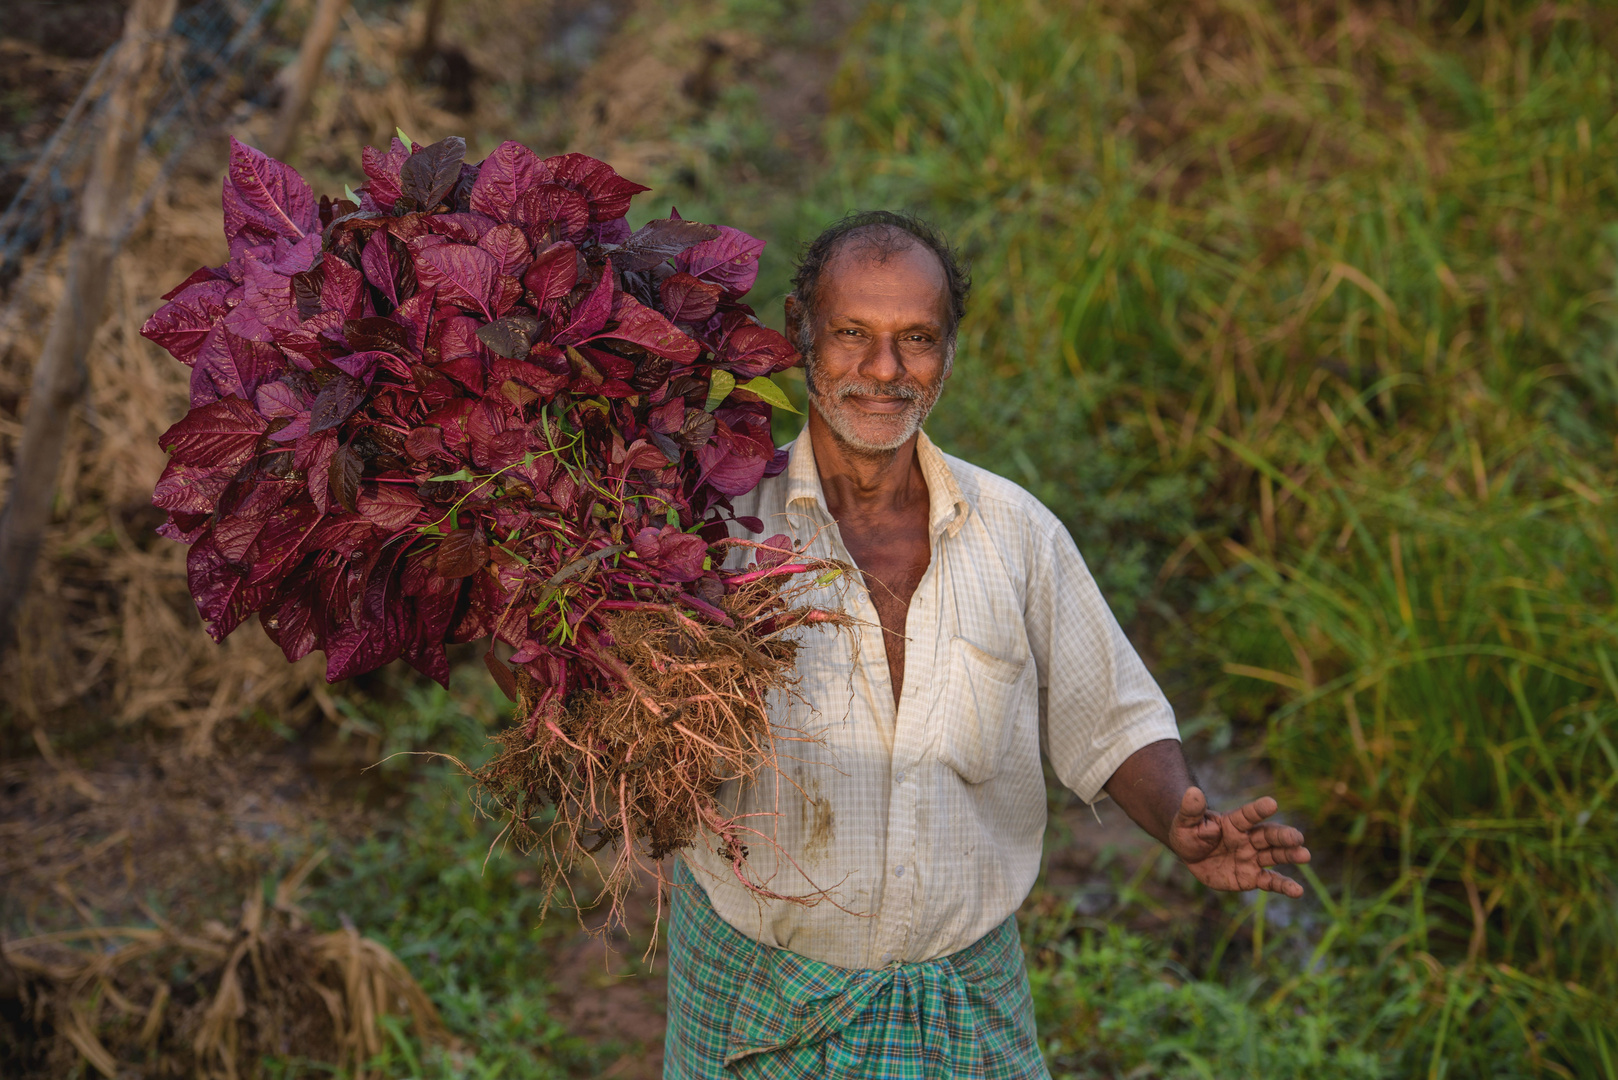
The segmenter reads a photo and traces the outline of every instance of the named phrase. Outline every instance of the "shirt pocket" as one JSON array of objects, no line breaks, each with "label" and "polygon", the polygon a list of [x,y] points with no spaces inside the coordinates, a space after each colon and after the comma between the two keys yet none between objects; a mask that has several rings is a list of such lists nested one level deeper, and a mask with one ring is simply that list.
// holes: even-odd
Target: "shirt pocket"
[{"label": "shirt pocket", "polygon": [[963,637],[952,637],[948,651],[949,671],[943,696],[938,705],[939,733],[937,744],[937,758],[957,772],[967,784],[980,784],[992,778],[998,770],[1006,753],[1008,738],[1015,725],[1028,665],[1027,659],[1012,661],[990,654]]}]

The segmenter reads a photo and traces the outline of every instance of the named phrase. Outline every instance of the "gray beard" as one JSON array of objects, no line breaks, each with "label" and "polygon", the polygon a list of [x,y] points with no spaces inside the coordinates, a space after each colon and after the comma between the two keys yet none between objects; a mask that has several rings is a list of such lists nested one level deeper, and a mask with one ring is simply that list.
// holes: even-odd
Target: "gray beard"
[{"label": "gray beard", "polygon": [[[885,383],[855,378],[822,388],[814,376],[815,362],[811,352],[805,352],[806,385],[813,405],[839,443],[851,451],[866,456],[891,454],[917,433],[941,396],[942,378],[929,391],[913,382]],[[847,398],[854,395],[898,397],[910,402],[905,411],[890,418],[891,435],[876,442],[862,435],[846,404]]]}]

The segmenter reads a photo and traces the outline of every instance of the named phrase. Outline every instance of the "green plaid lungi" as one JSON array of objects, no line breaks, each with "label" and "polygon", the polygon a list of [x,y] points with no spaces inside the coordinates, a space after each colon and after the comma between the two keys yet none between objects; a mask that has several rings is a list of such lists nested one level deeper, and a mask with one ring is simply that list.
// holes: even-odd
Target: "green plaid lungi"
[{"label": "green plaid lungi", "polygon": [[716,912],[682,860],[677,860],[670,930],[667,1027],[664,1073],[665,1080],[708,1080],[712,1078],[942,1080],[1050,1080],[1036,1041],[1031,993],[1014,917],[960,952],[934,960],[868,970],[842,968],[758,943],[729,925]]}]

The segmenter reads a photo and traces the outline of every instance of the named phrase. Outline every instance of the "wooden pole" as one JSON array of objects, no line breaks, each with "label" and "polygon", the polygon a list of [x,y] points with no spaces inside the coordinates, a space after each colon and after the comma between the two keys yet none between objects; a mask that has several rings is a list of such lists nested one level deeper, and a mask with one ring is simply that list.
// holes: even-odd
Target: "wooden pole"
[{"label": "wooden pole", "polygon": [[426,0],[422,37],[416,49],[414,58],[418,73],[424,69],[438,48],[438,38],[445,7],[445,0]]},{"label": "wooden pole", "polygon": [[77,234],[69,254],[65,293],[55,311],[34,374],[9,497],[0,519],[0,652],[13,643],[17,610],[27,588],[51,515],[56,483],[73,411],[87,388],[87,353],[102,319],[110,274],[130,188],[136,152],[147,125],[177,0],[132,0],[109,78],[107,95],[99,112],[100,129],[81,203]]},{"label": "wooden pole", "polygon": [[299,53],[292,66],[274,131],[263,150],[271,157],[285,161],[292,148],[297,130],[319,78],[349,0],[317,0],[314,16],[304,36]]}]

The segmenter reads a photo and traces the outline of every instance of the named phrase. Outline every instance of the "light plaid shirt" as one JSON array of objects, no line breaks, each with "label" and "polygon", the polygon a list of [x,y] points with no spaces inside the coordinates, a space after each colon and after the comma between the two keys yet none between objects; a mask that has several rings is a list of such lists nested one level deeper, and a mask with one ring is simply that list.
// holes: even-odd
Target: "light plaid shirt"
[{"label": "light plaid shirt", "polygon": [[[813,628],[799,631],[797,697],[781,694],[770,704],[781,771],[746,786],[732,780],[721,789],[720,803],[765,835],[747,841],[752,879],[780,895],[828,894],[816,905],[762,900],[739,885],[711,835],[684,854],[717,911],[731,926],[763,943],[841,967],[866,968],[936,959],[970,946],[1005,920],[1024,900],[1038,873],[1047,797],[1040,756],[1043,748],[1062,782],[1089,803],[1128,755],[1155,741],[1179,738],[1171,708],[1118,625],[1063,524],[1035,498],[1010,481],[942,453],[922,434],[917,453],[930,495],[931,560],[908,608],[903,696],[896,710],[877,613],[856,575],[831,583],[809,598],[823,607],[839,606],[862,622],[856,629]],[[824,499],[808,430],[793,443],[788,470],[735,501],[736,514],[763,518],[765,535],[787,532],[815,556],[851,562]]]}]

